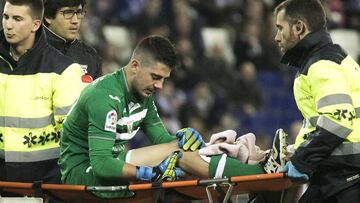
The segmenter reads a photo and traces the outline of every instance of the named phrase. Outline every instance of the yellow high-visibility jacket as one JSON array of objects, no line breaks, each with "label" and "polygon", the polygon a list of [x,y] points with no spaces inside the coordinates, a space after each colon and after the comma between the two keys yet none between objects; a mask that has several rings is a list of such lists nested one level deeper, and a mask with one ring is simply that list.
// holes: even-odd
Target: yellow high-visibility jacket
[{"label": "yellow high-visibility jacket", "polygon": [[0,36],[0,146],[0,158],[6,163],[15,163],[24,164],[36,162],[40,164],[45,161],[59,158],[59,145],[61,124],[68,111],[79,95],[85,85],[82,81],[83,72],[79,64],[74,63],[67,57],[63,55],[54,48],[47,44],[43,29],[40,29],[36,35],[35,45],[15,62],[9,53],[9,45],[6,41],[2,30]]},{"label": "yellow high-visibility jacket", "polygon": [[358,64],[337,45],[333,44],[330,37],[326,31],[318,31],[308,35],[283,56],[282,62],[295,67],[300,68],[294,82],[294,94],[297,105],[304,118],[303,125],[296,139],[295,145],[297,148],[295,153],[291,160],[297,169],[301,172],[306,173],[312,177],[312,182],[319,185],[323,194],[330,196],[339,191],[360,181],[360,80],[360,69]]}]

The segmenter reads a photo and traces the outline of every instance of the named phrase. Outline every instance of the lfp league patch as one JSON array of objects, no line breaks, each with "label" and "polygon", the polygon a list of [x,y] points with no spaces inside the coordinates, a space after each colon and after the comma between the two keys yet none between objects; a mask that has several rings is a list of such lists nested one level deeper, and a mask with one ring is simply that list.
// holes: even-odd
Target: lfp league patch
[{"label": "lfp league patch", "polygon": [[105,128],[103,128],[107,131],[116,132],[117,116],[117,114],[115,110],[112,110],[108,112],[106,117]]}]

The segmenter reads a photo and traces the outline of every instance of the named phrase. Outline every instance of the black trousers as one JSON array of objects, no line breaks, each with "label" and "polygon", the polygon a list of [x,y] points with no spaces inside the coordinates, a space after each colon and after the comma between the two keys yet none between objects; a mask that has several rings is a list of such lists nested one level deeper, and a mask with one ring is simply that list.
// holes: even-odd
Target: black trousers
[{"label": "black trousers", "polygon": [[20,163],[5,163],[3,159],[0,159],[0,180],[6,181],[25,182],[43,181],[45,183],[57,183],[55,184],[61,183],[61,176],[59,167],[57,163],[57,159],[50,160],[38,162]]},{"label": "black trousers", "polygon": [[[29,163],[7,163],[2,159],[0,159],[0,181],[28,182],[32,183],[36,181],[41,181],[44,183],[48,183],[61,184],[61,179],[60,181],[61,176],[59,167],[57,164],[57,159],[39,162]],[[0,195],[6,197],[21,197],[24,195],[19,194],[0,191]],[[49,203],[64,203],[60,201],[53,197],[49,197],[48,200]]]},{"label": "black trousers", "polygon": [[316,185],[311,185],[304,194],[299,201],[299,203],[345,203],[343,202],[350,203],[359,203],[360,201],[360,183],[357,183],[329,197],[325,198],[323,197],[325,196]]}]

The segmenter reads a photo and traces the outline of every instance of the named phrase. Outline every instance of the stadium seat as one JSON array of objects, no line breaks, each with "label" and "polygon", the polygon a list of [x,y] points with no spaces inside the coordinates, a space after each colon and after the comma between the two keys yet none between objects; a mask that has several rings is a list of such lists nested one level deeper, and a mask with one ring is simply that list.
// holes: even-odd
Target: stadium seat
[{"label": "stadium seat", "polygon": [[349,54],[356,60],[360,57],[360,34],[358,31],[350,29],[335,29],[329,31],[331,36],[334,43],[337,44],[341,45],[348,53]]}]

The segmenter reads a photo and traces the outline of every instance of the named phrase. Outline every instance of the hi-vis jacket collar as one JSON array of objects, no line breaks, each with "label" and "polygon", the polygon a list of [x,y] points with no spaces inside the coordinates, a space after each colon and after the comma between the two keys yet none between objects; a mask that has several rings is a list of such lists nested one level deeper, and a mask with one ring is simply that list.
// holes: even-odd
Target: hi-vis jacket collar
[{"label": "hi-vis jacket collar", "polygon": [[281,63],[291,66],[297,67],[300,68],[305,58],[325,46],[332,43],[331,37],[330,37],[329,33],[324,30],[320,30],[322,31],[313,32],[304,37],[299,43],[285,53],[281,60]]}]

